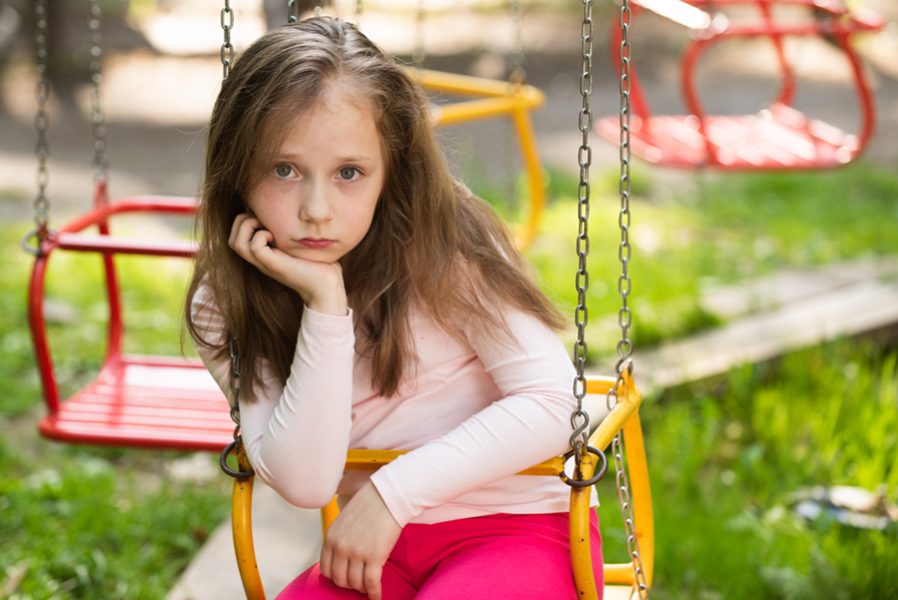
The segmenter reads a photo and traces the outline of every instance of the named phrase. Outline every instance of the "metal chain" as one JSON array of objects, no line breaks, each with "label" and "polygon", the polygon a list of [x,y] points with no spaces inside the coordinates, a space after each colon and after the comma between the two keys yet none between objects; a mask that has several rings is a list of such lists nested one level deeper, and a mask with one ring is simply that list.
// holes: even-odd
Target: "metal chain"
[{"label": "metal chain", "polygon": [[[629,40],[629,31],[632,15],[628,0],[622,0],[619,19],[622,34],[619,55],[621,68],[619,81],[620,99],[620,140],[619,144],[620,174],[619,186],[620,200],[619,226],[621,237],[618,254],[621,265],[621,274],[618,280],[618,291],[621,298],[621,307],[617,316],[622,336],[617,344],[618,359],[616,365],[617,379],[607,397],[608,409],[617,404],[619,390],[625,371],[632,373],[632,363],[633,345],[628,335],[632,322],[631,312],[628,305],[628,299],[631,289],[629,266],[631,251],[629,240],[630,216],[629,202],[631,193],[630,162],[631,157],[630,134],[631,111],[630,106],[631,78],[630,74],[631,48]],[[616,473],[615,482],[625,528],[628,551],[632,559],[637,591],[640,599],[649,599],[649,592],[635,530],[635,522],[631,500],[628,474],[624,459],[624,439],[620,430],[612,440],[612,450]]]},{"label": "metal chain", "polygon": [[[37,192],[33,202],[35,229],[24,236],[22,240],[22,248],[28,252],[37,256],[41,253],[40,244],[49,236],[49,216],[50,202],[47,192],[49,177],[47,166],[49,147],[48,137],[49,119],[47,108],[50,90],[49,78],[47,73],[48,51],[48,0],[35,0],[35,23],[36,67],[38,78],[36,89],[37,103],[37,111],[35,119],[35,128],[37,133],[36,150],[38,165],[36,176]],[[34,246],[29,242],[34,239]]]},{"label": "metal chain", "polygon": [[593,118],[590,106],[590,100],[592,92],[592,41],[593,37],[592,0],[583,0],[583,19],[581,29],[581,45],[582,67],[580,85],[582,107],[579,113],[579,129],[583,137],[578,152],[579,176],[578,199],[578,234],[576,240],[576,250],[578,258],[578,268],[575,280],[578,301],[575,311],[575,323],[577,330],[577,339],[574,345],[574,358],[576,374],[573,384],[573,392],[578,406],[571,416],[571,425],[574,430],[569,441],[574,453],[578,471],[583,450],[588,440],[589,415],[584,410],[583,406],[586,389],[586,384],[584,372],[587,358],[587,346],[585,338],[585,329],[588,322],[588,311],[586,297],[589,280],[587,261],[589,250],[588,224],[590,195],[589,172],[592,156],[589,135],[592,128]]},{"label": "metal chain", "polygon": [[[219,460],[220,467],[226,474],[240,480],[244,480],[254,476],[254,470],[248,465],[246,470],[240,470],[242,465],[240,459],[243,449],[243,444],[241,432],[239,405],[239,358],[235,339],[232,335],[229,340],[229,350],[231,366],[229,385],[230,391],[230,416],[235,425],[233,433],[233,441],[222,450]],[[238,468],[234,469],[228,464],[228,459],[233,453],[238,455]]]},{"label": "metal chain", "polygon": [[526,79],[526,72],[524,66],[525,55],[524,55],[523,32],[523,6],[521,0],[510,0],[510,8],[512,16],[512,24],[514,36],[511,50],[507,58],[509,67],[509,81],[514,84],[522,84]]},{"label": "metal chain", "polygon": [[225,80],[229,77],[232,64],[234,60],[234,48],[231,42],[231,31],[234,25],[234,12],[230,5],[230,0],[225,0],[223,9],[220,14],[220,24],[223,31],[223,41],[220,51],[220,59],[222,64],[223,72],[222,78]]},{"label": "metal chain", "polygon": [[426,58],[425,41],[425,23],[426,17],[425,4],[425,0],[418,0],[415,19],[415,44],[413,54],[413,64],[418,68],[422,68]]},{"label": "metal chain", "polygon": [[[233,435],[233,440],[221,453],[219,462],[222,470],[230,476],[240,479],[246,479],[255,475],[251,467],[246,471],[232,469],[228,464],[227,459],[234,452],[240,452],[243,443],[241,433],[239,403],[239,356],[235,339],[232,335],[229,340],[229,350],[231,365],[229,385],[230,391],[230,417],[235,424]],[[221,11],[220,21],[223,32],[223,42],[220,52],[220,56],[223,69],[223,82],[228,78],[234,58],[234,49],[231,43],[230,34],[234,24],[234,13],[229,0],[224,0],[224,7]]]},{"label": "metal chain", "polygon": [[99,0],[90,0],[90,16],[89,25],[91,33],[91,56],[90,69],[92,82],[91,103],[91,117],[93,132],[93,138],[94,154],[93,158],[94,176],[94,182],[105,182],[108,178],[108,160],[106,154],[106,123],[100,95],[102,78],[102,35],[100,27],[102,16],[102,9]]},{"label": "metal chain", "polygon": [[296,0],[287,0],[287,12],[288,16],[287,21],[289,23],[296,23],[299,19],[299,8]]}]

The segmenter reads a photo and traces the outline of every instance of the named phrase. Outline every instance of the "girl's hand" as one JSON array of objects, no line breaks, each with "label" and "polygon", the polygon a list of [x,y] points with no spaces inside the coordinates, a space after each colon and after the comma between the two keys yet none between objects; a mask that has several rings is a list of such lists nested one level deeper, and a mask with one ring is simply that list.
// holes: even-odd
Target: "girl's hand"
[{"label": "girl's hand", "polygon": [[382,600],[381,579],[383,566],[388,558],[401,532],[401,528],[390,513],[373,484],[368,481],[351,499],[329,529],[321,552],[319,568],[322,574],[332,580],[337,586],[352,589],[368,595],[369,600]]},{"label": "girl's hand", "polygon": [[320,263],[294,257],[272,246],[275,237],[266,230],[258,219],[248,213],[241,213],[234,220],[228,242],[229,246],[242,258],[254,266],[267,276],[296,291],[308,307],[317,312],[339,315],[347,315],[347,301],[340,263]]}]

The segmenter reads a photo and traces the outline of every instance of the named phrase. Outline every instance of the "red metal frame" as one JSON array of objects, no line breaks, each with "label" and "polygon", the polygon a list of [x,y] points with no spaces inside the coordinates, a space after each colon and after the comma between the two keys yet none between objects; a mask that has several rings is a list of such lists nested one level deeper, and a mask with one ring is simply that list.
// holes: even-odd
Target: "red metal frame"
[{"label": "red metal frame", "polygon": [[[684,168],[783,170],[836,167],[846,164],[860,155],[872,137],[875,127],[875,106],[862,64],[849,39],[853,34],[879,31],[885,25],[879,17],[850,13],[845,7],[816,0],[714,0],[713,7],[752,6],[757,8],[759,18],[744,22],[731,22],[708,15],[708,28],[693,31],[694,37],[684,51],[681,66],[681,88],[689,115],[652,115],[634,68],[631,63],[631,149],[633,154],[655,164]],[[695,85],[695,70],[699,59],[709,47],[723,39],[769,37],[774,46],[781,75],[781,86],[776,98],[767,108],[756,114],[741,116],[716,116],[706,114]],[[807,117],[792,106],[795,92],[795,76],[781,43],[785,36],[824,36],[838,44],[851,68],[860,110],[860,122],[857,134],[849,134],[832,125]],[[831,18],[825,21],[777,22],[772,10],[777,5],[807,8],[809,13],[828,13]],[[597,120],[596,129],[599,134],[617,144],[619,136],[618,116],[610,116]],[[617,51],[621,42],[621,29],[617,23],[612,27],[611,48],[619,73],[620,65]],[[706,3],[699,0],[683,0],[694,7]]]},{"label": "red metal frame", "polygon": [[[197,202],[191,198],[152,196],[128,198],[109,203],[105,183],[96,186],[93,210],[70,222],[43,241],[33,267],[29,290],[28,312],[37,363],[48,413],[39,423],[39,430],[45,437],[70,442],[136,447],[219,451],[232,439],[233,426],[227,401],[200,361],[178,357],[125,356],[121,353],[124,328],[120,290],[114,260],[114,254],[133,254],[162,257],[192,257],[196,249],[194,244],[178,241],[141,241],[111,237],[109,218],[126,213],[193,215]],[[44,289],[49,258],[58,250],[98,253],[102,256],[109,313],[106,355],[97,377],[69,399],[60,400],[44,314]],[[99,236],[83,235],[83,230],[98,227]]]}]

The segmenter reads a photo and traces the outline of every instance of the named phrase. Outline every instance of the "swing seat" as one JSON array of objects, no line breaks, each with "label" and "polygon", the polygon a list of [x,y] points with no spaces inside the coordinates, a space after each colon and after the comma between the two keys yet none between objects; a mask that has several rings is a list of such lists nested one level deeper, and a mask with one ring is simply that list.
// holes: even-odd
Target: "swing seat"
[{"label": "swing seat", "polygon": [[[39,423],[39,432],[48,438],[74,443],[183,450],[219,451],[231,441],[234,427],[227,402],[209,373],[199,360],[164,356],[127,356],[122,353],[123,322],[119,287],[114,264],[114,255],[121,254],[168,257],[193,257],[195,244],[180,241],[149,242],[111,237],[108,225],[110,218],[122,213],[141,213],[194,215],[196,203],[195,199],[156,196],[125,199],[109,204],[104,184],[98,184],[94,210],[62,227],[41,244],[41,255],[36,258],[29,289],[29,320],[48,413]],[[44,313],[44,288],[49,259],[57,250],[96,253],[102,257],[106,279],[106,295],[109,308],[107,355],[96,377],[70,398],[61,401],[54,370]],[[100,235],[92,236],[81,233],[91,227],[99,227]]]},{"label": "swing seat", "polygon": [[425,90],[470,98],[462,101],[431,106],[431,119],[435,126],[449,126],[487,118],[504,117],[510,118],[514,126],[528,184],[529,203],[523,223],[513,228],[518,247],[524,249],[532,242],[536,235],[546,202],[546,187],[530,113],[544,104],[546,96],[538,89],[529,85],[423,69],[410,69],[409,73]]},{"label": "swing seat", "polygon": [[[631,480],[629,497],[632,504],[634,533],[641,555],[646,584],[651,586],[654,558],[654,525],[648,469],[639,412],[642,399],[629,370],[625,370],[618,391],[618,402],[593,429],[589,437],[589,445],[602,450],[609,447],[613,438],[621,431],[623,435],[626,467]],[[266,597],[255,553],[252,530],[252,494],[254,479],[243,446],[228,448],[236,457],[238,470],[251,475],[234,479],[231,518],[235,556],[247,600],[262,600]],[[581,598],[596,598],[588,536],[590,488],[572,488],[570,509],[571,553],[574,577]],[[628,600],[639,597],[633,562],[604,564],[604,600]],[[406,452],[394,450],[349,449],[345,466],[346,470],[374,471]],[[564,468],[565,457],[554,457],[517,473],[521,475],[557,476]],[[589,377],[586,382],[586,394],[601,402],[612,388],[616,380],[608,377]],[[321,512],[323,534],[340,514],[335,497]],[[584,478],[590,478],[596,466],[596,460],[589,454],[584,460]]]},{"label": "swing seat", "polygon": [[[698,8],[699,0],[682,1],[633,0],[634,9],[639,6],[690,29],[693,37],[684,53],[681,68],[682,93],[689,113],[684,115],[653,115],[644,97],[633,64],[630,65],[632,106],[630,141],[632,154],[652,164],[687,169],[706,167],[724,170],[787,170],[833,168],[849,163],[862,153],[874,131],[875,107],[862,65],[851,44],[850,37],[858,33],[880,31],[885,24],[878,17],[851,13],[843,6],[811,0],[715,0],[714,7],[753,6],[758,9],[761,18],[730,22],[724,14],[712,15]],[[736,37],[747,38],[765,37],[773,42],[782,76],[782,87],[776,100],[755,115],[707,115],[703,107],[694,82],[695,65],[703,53],[715,43]],[[820,35],[834,42],[842,52],[851,68],[860,110],[861,124],[858,134],[850,134],[831,124],[808,117],[792,106],[795,84],[792,68],[785,55],[782,44],[783,37]],[[617,115],[597,119],[596,132],[604,138],[618,143],[620,127]],[[776,4],[806,9],[809,17],[802,21],[778,22],[772,10]],[[616,53],[621,41],[620,26],[615,26],[612,35],[612,47]]]},{"label": "swing seat", "polygon": [[161,448],[196,451],[218,451],[231,440],[234,425],[228,415],[228,407],[220,391],[201,362],[173,358],[118,356],[106,361],[96,378],[39,422],[39,431],[46,437],[65,442],[134,447]]}]

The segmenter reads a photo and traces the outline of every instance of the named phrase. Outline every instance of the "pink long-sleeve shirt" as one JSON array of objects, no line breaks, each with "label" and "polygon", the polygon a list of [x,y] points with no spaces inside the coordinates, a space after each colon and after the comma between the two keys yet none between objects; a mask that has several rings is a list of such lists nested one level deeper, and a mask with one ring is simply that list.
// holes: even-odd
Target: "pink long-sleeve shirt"
[{"label": "pink long-sleeve shirt", "polygon": [[[278,380],[264,364],[254,402],[240,401],[241,429],[248,457],[258,476],[288,501],[302,507],[321,507],[336,494],[351,495],[367,481],[368,473],[343,471],[347,449],[360,448],[412,450],[369,476],[397,523],[430,523],[496,513],[543,513],[568,511],[569,488],[556,477],[513,475],[517,472],[566,450],[571,432],[570,415],[575,404],[571,389],[575,371],[556,333],[533,316],[509,308],[504,316],[513,339],[500,341],[463,322],[455,336],[443,330],[420,309],[410,314],[416,364],[407,370],[397,394],[387,399],[372,388],[370,360],[356,352],[352,314],[338,317],[304,309],[294,357],[286,383]],[[207,290],[201,288],[191,304],[194,321],[209,342],[222,339],[224,320]],[[199,354],[226,395],[229,391],[230,360],[215,360],[212,350],[199,346]]]}]

